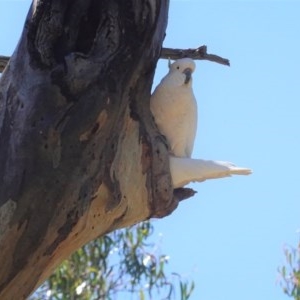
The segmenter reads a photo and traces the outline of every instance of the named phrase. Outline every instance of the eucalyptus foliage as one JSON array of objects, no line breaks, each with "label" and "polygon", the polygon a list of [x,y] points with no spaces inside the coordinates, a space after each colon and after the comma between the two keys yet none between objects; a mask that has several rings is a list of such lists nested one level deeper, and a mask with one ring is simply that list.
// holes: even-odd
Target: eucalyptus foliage
[{"label": "eucalyptus foliage", "polygon": [[189,299],[194,288],[194,282],[182,281],[181,277],[175,273],[166,275],[166,267],[169,257],[159,253],[159,247],[157,243],[151,243],[149,240],[153,232],[153,227],[149,220],[132,227],[116,231],[110,234],[92,241],[77,251],[61,264],[43,285],[31,296],[30,300],[38,300],[47,299],[75,300],[79,299],[86,300],[98,300],[122,299],[126,298],[143,300],[146,299],[178,299],[185,300]]},{"label": "eucalyptus foliage", "polygon": [[284,251],[286,263],[284,266],[279,269],[279,273],[281,277],[280,284],[282,287],[285,294],[292,298],[296,300],[300,300],[300,241],[297,248],[291,247],[286,247]]}]

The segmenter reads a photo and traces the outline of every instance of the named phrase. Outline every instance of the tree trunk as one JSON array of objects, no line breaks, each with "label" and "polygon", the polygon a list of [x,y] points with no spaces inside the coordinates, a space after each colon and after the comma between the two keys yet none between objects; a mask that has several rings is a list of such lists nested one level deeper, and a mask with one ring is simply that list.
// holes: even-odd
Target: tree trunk
[{"label": "tree trunk", "polygon": [[152,217],[162,217],[172,212],[185,193],[174,196],[170,175],[168,153],[166,142],[157,130],[149,109],[150,90],[167,23],[168,0],[102,0],[41,0],[30,9],[19,45],[2,76],[0,84],[0,285],[0,299],[22,299],[27,297],[53,270],[60,262],[85,243],[118,228],[124,227]]}]

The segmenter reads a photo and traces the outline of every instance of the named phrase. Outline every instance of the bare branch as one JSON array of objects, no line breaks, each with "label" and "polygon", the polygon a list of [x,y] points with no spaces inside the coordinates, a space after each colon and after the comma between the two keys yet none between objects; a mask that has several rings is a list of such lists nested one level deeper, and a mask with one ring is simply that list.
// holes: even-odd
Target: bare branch
[{"label": "bare branch", "polygon": [[[187,57],[191,58],[195,60],[206,60],[218,63],[224,65],[230,66],[230,62],[229,60],[213,54],[208,54],[207,51],[207,47],[208,46],[204,45],[194,49],[182,49],[166,48],[162,48],[161,57],[163,59],[169,59],[175,60],[180,58]],[[5,56],[0,56],[0,72],[4,72],[3,71],[8,62],[10,58],[11,57]]]},{"label": "bare branch", "polygon": [[181,58],[187,57],[191,58],[195,60],[207,60],[218,63],[224,65],[230,66],[230,62],[229,60],[213,54],[208,54],[207,51],[207,47],[208,46],[204,45],[194,49],[179,49],[167,48],[163,48],[161,54],[161,58],[166,59],[170,58],[171,59],[175,60]]}]

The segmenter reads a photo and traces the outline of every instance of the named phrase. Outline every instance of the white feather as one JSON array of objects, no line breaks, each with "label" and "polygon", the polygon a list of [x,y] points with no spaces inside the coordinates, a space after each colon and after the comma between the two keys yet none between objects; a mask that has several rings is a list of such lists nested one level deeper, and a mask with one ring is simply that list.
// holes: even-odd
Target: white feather
[{"label": "white feather", "polygon": [[187,184],[194,181],[200,182],[204,181],[208,179],[214,179],[232,176],[233,175],[248,175],[253,172],[249,169],[235,166],[233,163],[228,162],[207,160],[186,158],[182,158],[170,156],[170,169],[174,188],[182,187]]},{"label": "white feather", "polygon": [[150,100],[150,107],[156,123],[160,131],[167,139],[170,145],[172,154],[179,157],[191,157],[193,149],[197,126],[197,103],[192,88],[192,78],[186,85],[185,81],[187,76],[182,72],[188,68],[194,71],[195,67],[195,63],[190,58],[184,58],[177,61],[170,65],[169,73],[164,77],[153,93]]}]

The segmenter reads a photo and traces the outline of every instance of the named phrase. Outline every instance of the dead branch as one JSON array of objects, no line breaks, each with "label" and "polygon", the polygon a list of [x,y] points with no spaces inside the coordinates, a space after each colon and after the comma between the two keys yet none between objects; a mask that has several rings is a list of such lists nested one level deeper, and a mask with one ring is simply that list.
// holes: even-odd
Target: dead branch
[{"label": "dead branch", "polygon": [[206,60],[218,63],[224,65],[230,66],[230,62],[229,60],[213,54],[208,54],[207,51],[207,47],[208,46],[204,45],[194,49],[180,49],[166,48],[162,48],[161,57],[161,58],[166,59],[170,59],[174,60],[182,58],[187,57],[191,58],[195,60]]},{"label": "dead branch", "polygon": [[[230,62],[229,60],[213,54],[208,54],[207,51],[207,47],[208,46],[204,45],[194,49],[182,49],[166,48],[162,48],[161,57],[163,59],[169,59],[175,60],[180,58],[187,57],[191,58],[195,60],[206,60],[218,63],[224,65],[230,66]],[[0,72],[4,72],[3,71],[8,62],[10,58],[11,57],[5,56],[1,56],[0,54]]]}]

